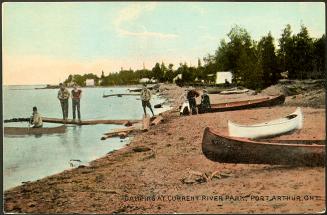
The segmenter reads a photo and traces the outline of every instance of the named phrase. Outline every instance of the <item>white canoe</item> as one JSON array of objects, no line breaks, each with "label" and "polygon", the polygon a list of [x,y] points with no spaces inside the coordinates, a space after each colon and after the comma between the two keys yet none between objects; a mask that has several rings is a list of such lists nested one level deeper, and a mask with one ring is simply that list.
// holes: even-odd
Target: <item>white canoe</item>
[{"label": "white canoe", "polygon": [[180,115],[183,115],[185,113],[190,113],[190,108],[188,100],[184,101],[184,102],[181,107],[180,111]]},{"label": "white canoe", "polygon": [[296,129],[301,129],[303,125],[303,117],[302,112],[299,106],[293,113],[281,118],[267,122],[251,125],[242,125],[238,124],[228,121],[229,136],[238,137],[250,138],[254,138],[271,137],[290,132]]}]

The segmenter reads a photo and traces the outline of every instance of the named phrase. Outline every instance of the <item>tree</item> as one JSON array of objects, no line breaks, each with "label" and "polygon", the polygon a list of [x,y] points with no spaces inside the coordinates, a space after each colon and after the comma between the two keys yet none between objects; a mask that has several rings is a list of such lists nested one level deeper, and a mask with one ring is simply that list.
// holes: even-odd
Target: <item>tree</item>
[{"label": "tree", "polygon": [[294,74],[296,78],[300,78],[301,79],[306,78],[308,77],[308,73],[312,72],[313,68],[313,42],[312,38],[310,38],[307,28],[303,25],[301,25],[301,29],[299,33],[295,36],[294,37],[294,60],[296,60],[295,65],[295,69]]},{"label": "tree", "polygon": [[167,72],[165,74],[165,80],[169,82],[170,83],[172,83],[175,76],[175,74],[173,70],[173,66],[174,66],[173,64],[169,64],[168,67]]},{"label": "tree", "polygon": [[159,81],[161,81],[163,79],[164,73],[161,69],[160,66],[159,62],[158,64],[157,62],[153,68],[152,67],[152,72],[155,79]]},{"label": "tree", "polygon": [[274,43],[274,39],[271,34],[271,32],[269,32],[267,36],[262,37],[258,44],[258,59],[260,58],[261,67],[263,71],[263,84],[265,87],[270,85],[273,84],[277,83],[278,80],[280,76],[280,72],[278,68],[277,56],[276,56]]},{"label": "tree", "polygon": [[291,26],[288,23],[284,29],[280,39],[279,40],[279,49],[277,53],[278,58],[280,65],[281,70],[284,72],[290,70],[292,70],[291,66],[292,62],[292,56],[293,42]]},{"label": "tree", "polygon": [[321,78],[325,78],[325,50],[326,38],[325,34],[320,38],[315,40],[313,46],[313,52],[314,64],[315,68],[319,75],[318,77]]}]

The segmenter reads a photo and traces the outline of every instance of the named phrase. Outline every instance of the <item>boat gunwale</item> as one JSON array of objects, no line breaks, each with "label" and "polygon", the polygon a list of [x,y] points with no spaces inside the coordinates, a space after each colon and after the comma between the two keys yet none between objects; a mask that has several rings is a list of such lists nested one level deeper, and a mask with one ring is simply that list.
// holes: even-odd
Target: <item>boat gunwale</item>
[{"label": "boat gunwale", "polygon": [[[282,143],[264,142],[257,141],[246,138],[233,137],[220,134],[219,132],[214,129],[210,128],[211,127],[206,127],[204,131],[205,134],[207,132],[225,139],[232,141],[236,141],[241,142],[254,144],[261,145],[280,146],[300,147],[316,148],[321,149],[321,148],[325,148],[325,145],[311,144],[313,145],[303,144],[298,144]],[[202,139],[202,145],[204,144]]]},{"label": "boat gunwale", "polygon": [[[217,103],[211,104],[211,107],[216,109],[230,107],[237,107],[247,105],[251,105],[267,101],[271,101],[272,100],[283,96],[284,95],[280,95],[278,96],[270,96],[261,98],[253,99],[244,100],[238,101],[227,102],[221,103]],[[250,102],[252,103],[247,103]],[[240,104],[237,104],[238,103]],[[226,106],[227,105],[229,106]]]},{"label": "boat gunwale", "polygon": [[[3,127],[3,134],[7,136],[16,135],[23,135],[36,134],[32,132],[34,131],[35,132],[37,131],[42,132],[43,129],[45,132],[45,133],[40,133],[41,134],[47,134],[64,133],[66,130],[66,126],[64,125],[59,125],[61,126],[50,127],[32,128],[33,127],[27,128],[29,127]],[[26,133],[11,133],[14,132],[25,132],[26,130]],[[11,131],[7,131],[6,133],[5,129],[12,129]],[[52,131],[54,133],[47,133],[46,132],[50,132]],[[60,131],[57,131],[57,129],[60,129]],[[13,131],[16,129],[17,129],[17,131]]]}]

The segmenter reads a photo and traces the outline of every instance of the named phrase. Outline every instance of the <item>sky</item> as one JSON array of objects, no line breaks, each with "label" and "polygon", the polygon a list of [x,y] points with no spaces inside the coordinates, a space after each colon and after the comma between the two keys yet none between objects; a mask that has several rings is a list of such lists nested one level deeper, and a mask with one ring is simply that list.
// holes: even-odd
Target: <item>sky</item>
[{"label": "sky", "polygon": [[214,53],[222,39],[227,39],[227,35],[233,26],[238,25],[246,29],[253,39],[257,40],[271,32],[277,43],[282,31],[287,24],[291,25],[293,33],[298,33],[302,23],[308,28],[311,37],[320,38],[325,32],[325,4],[321,2],[277,2],[273,3],[247,2],[50,2],[7,2],[2,4],[2,27],[3,85],[44,84],[57,84],[65,80],[69,74],[77,74],[94,73],[100,75],[103,70],[106,76],[111,72],[118,72],[121,68],[134,70],[143,68],[143,63],[147,69],[151,69],[156,62],[173,63],[175,70],[181,62],[190,65],[197,65],[198,58],[202,59],[206,55]]}]

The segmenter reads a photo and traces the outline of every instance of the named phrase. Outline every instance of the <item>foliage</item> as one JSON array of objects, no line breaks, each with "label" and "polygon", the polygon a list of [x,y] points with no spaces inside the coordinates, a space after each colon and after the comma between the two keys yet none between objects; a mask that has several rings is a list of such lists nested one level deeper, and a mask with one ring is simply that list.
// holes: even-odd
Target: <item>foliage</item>
[{"label": "foliage", "polygon": [[218,71],[231,71],[233,74],[233,82],[238,85],[253,89],[260,89],[276,83],[281,77],[281,72],[288,71],[289,78],[294,79],[317,78],[321,78],[325,77],[325,50],[326,38],[324,34],[321,38],[311,38],[306,27],[302,25],[299,33],[293,34],[292,30],[290,25],[286,25],[282,31],[281,36],[278,40],[278,48],[275,47],[274,39],[270,32],[258,41],[253,40],[247,30],[235,24],[227,35],[227,40],[221,40],[214,54],[207,54],[203,59],[203,63],[199,58],[197,67],[189,66],[185,63],[180,63],[178,68],[174,69],[174,64],[156,63],[151,70],[145,68],[134,71],[131,69],[127,70],[121,69],[121,71],[114,73],[110,73],[106,76],[103,71],[100,78],[96,75],[91,73],[83,75],[69,75],[65,82],[66,84],[74,82],[84,87],[86,79],[94,79],[96,84],[103,86],[115,85],[138,84],[140,79],[145,78],[154,79],[160,82],[172,83],[178,74],[182,74],[182,79],[177,81],[179,85],[190,84],[198,82],[207,84],[215,82],[215,76]]}]

